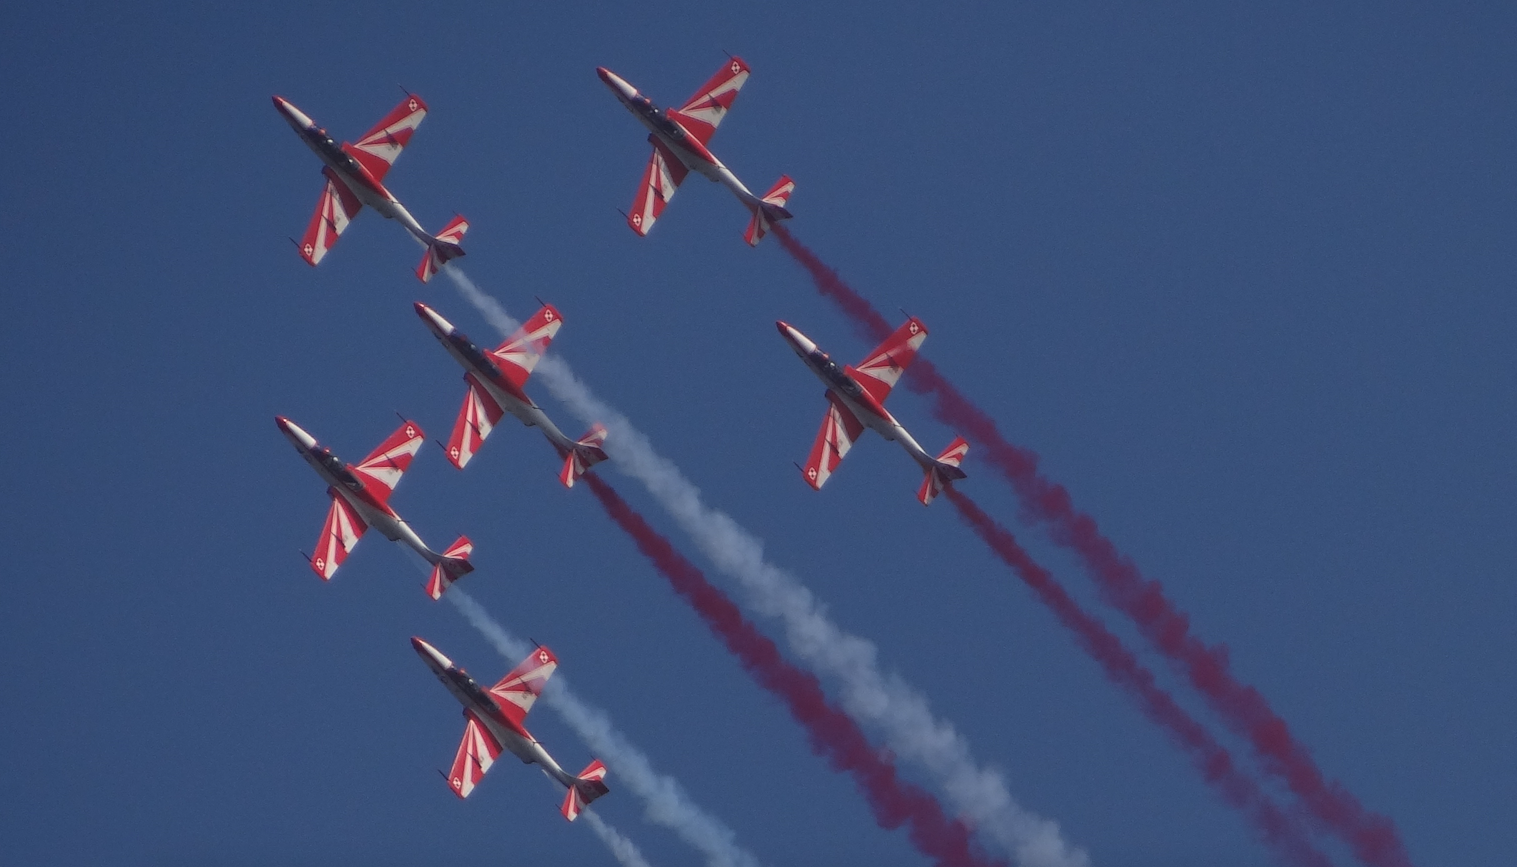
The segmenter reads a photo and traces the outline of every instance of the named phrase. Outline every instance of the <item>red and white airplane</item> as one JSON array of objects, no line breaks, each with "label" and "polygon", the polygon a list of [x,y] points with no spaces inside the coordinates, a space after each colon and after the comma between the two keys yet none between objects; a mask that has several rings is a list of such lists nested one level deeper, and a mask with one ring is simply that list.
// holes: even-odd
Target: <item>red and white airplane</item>
[{"label": "red and white airplane", "polygon": [[387,218],[396,220],[428,249],[416,273],[426,283],[447,261],[465,255],[460,243],[469,226],[464,217],[456,216],[436,235],[429,234],[381,182],[426,114],[427,106],[418,96],[409,96],[357,142],[338,145],[330,135],[289,101],[277,95],[272,100],[283,117],[325,164],[322,171],[328,179],[315,213],[300,244],[301,255],[312,267],[319,263],[365,204]]},{"label": "red and white airplane", "polygon": [[276,425],[328,485],[332,503],[310,564],[320,578],[329,580],[370,525],[391,541],[404,542],[433,565],[425,591],[434,599],[439,599],[448,586],[475,567],[468,561],[474,545],[462,535],[442,553],[434,552],[388,504],[389,498],[425,438],[419,426],[407,420],[364,460],[355,465],[347,464],[291,420],[276,415]]},{"label": "red and white airplane", "polygon": [[462,470],[507,411],[518,418],[526,427],[538,427],[564,460],[559,480],[568,488],[593,465],[608,459],[601,447],[606,438],[606,429],[597,423],[579,440],[570,440],[523,391],[526,382],[562,324],[562,317],[554,306],[546,305],[494,351],[483,350],[429,306],[417,301],[414,309],[442,345],[464,368],[468,391],[446,448],[449,461]]},{"label": "red and white airplane", "polygon": [[706,146],[751,72],[744,61],[734,57],[682,106],[662,110],[623,79],[601,66],[596,73],[618,98],[650,131],[649,140],[654,147],[627,223],[637,234],[646,236],[688,173],[692,170],[726,186],[753,214],[744,236],[749,245],[756,245],[774,222],[792,218],[785,206],[796,185],[785,175],[762,197],[753,194]]},{"label": "red and white airplane", "polygon": [[608,771],[599,760],[594,760],[576,776],[568,774],[524,727],[524,720],[558,663],[551,651],[541,646],[489,690],[483,688],[428,642],[413,636],[411,645],[463,707],[467,727],[446,780],[458,798],[468,797],[502,752],[509,751],[525,763],[537,763],[544,773],[568,789],[560,811],[573,822],[588,804],[609,792],[603,781]]},{"label": "red and white airplane", "polygon": [[970,448],[962,437],[957,437],[935,458],[929,455],[883,406],[884,401],[914,357],[928,334],[924,325],[913,316],[855,367],[838,365],[810,339],[783,320],[776,323],[779,332],[826,386],[830,407],[802,473],[811,486],[820,489],[867,426],[887,439],[897,441],[924,470],[926,475],[917,497],[926,506],[951,482],[967,477],[959,466]]}]

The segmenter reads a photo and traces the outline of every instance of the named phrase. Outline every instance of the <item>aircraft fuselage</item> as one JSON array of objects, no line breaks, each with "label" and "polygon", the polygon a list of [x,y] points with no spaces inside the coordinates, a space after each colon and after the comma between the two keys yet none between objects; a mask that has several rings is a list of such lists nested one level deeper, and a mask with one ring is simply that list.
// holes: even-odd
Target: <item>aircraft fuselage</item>
[{"label": "aircraft fuselage", "polygon": [[308,463],[327,484],[332,495],[341,497],[356,511],[366,524],[378,531],[389,540],[405,543],[430,563],[436,563],[442,556],[431,550],[399,515],[384,501],[374,496],[362,479],[330,449],[321,445],[305,431],[287,419],[279,418],[279,427]]},{"label": "aircraft fuselage", "polygon": [[677,156],[686,168],[725,186],[743,203],[752,207],[758,206],[758,199],[713,153],[685,128],[629,83],[607,70],[598,69],[600,76],[621,102],[645,127]]},{"label": "aircraft fuselage", "polygon": [[487,390],[501,408],[517,418],[526,426],[539,428],[562,455],[574,450],[576,443],[565,435],[527,395],[508,380],[485,351],[445,319],[425,305],[418,304],[417,308],[434,336],[474,380]]},{"label": "aircraft fuselage", "polygon": [[502,711],[495,698],[449,659],[424,642],[413,638],[413,645],[437,677],[469,714],[486,726],[501,745],[524,763],[537,764],[548,774],[571,789],[577,780],[562,768],[526,729],[510,720]]},{"label": "aircraft fuselage", "polygon": [[929,468],[936,463],[903,426],[871,395],[861,386],[847,367],[838,364],[797,329],[784,324],[780,330],[794,350],[834,396],[847,406],[866,427],[878,433],[885,439],[898,442],[919,465]]},{"label": "aircraft fuselage", "polygon": [[350,145],[346,143],[338,144],[327,132],[291,103],[279,97],[275,97],[276,106],[291,126],[306,144],[353,194],[362,204],[371,208],[386,218],[396,220],[425,245],[433,240],[395,196],[356,159],[349,152]]}]

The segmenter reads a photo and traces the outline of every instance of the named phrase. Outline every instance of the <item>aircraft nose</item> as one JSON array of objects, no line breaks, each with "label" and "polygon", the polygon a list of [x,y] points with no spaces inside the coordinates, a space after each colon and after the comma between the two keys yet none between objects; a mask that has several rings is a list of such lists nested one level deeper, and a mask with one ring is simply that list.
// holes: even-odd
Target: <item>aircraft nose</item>
[{"label": "aircraft nose", "polygon": [[298,448],[309,450],[315,448],[317,441],[296,424],[284,416],[276,416],[276,424],[284,435]]},{"label": "aircraft nose", "polygon": [[444,335],[450,334],[455,330],[451,323],[442,317],[434,310],[420,301],[414,303],[416,312],[430,328],[439,334]]},{"label": "aircraft nose", "polygon": [[777,329],[780,333],[798,353],[805,355],[815,351],[817,347],[811,340],[792,326],[781,320],[776,322]]},{"label": "aircraft nose", "polygon": [[604,83],[623,98],[629,100],[637,96],[637,90],[624,80],[604,67],[597,67],[597,75]]},{"label": "aircraft nose", "polygon": [[274,95],[272,99],[275,106],[290,124],[300,129],[309,129],[315,125],[311,118],[303,113],[290,102],[279,95]]},{"label": "aircraft nose", "polygon": [[429,666],[439,671],[445,671],[454,667],[452,661],[423,639],[413,636],[411,640],[413,648]]}]

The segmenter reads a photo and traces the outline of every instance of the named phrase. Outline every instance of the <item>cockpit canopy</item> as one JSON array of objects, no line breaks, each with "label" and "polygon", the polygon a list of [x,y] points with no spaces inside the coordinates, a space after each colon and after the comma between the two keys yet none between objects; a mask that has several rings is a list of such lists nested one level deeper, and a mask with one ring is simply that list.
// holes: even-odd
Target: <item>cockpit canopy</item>
[{"label": "cockpit canopy", "polygon": [[343,461],[328,449],[321,447],[314,451],[315,456],[325,469],[346,486],[355,491],[363,490],[363,484],[346,466]]},{"label": "cockpit canopy", "polygon": [[455,331],[450,338],[455,347],[475,366],[487,372],[492,376],[500,376],[500,371],[489,355],[478,346],[470,341],[467,336]]},{"label": "cockpit canopy", "polygon": [[862,391],[861,387],[848,375],[842,366],[823,353],[818,352],[816,362],[819,370],[828,381],[842,392],[850,396],[858,396]]}]

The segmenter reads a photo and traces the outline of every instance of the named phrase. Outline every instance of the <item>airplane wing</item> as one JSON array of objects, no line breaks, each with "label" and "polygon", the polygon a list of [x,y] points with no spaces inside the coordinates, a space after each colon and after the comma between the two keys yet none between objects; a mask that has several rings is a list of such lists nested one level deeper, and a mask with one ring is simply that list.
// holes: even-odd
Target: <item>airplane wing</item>
[{"label": "airplane wing", "polygon": [[312,266],[317,265],[335,243],[362,206],[356,195],[336,175],[329,167],[324,167],[323,172],[328,179],[315,212],[307,228],[300,246],[302,257]]},{"label": "airplane wing", "polygon": [[676,109],[666,111],[703,144],[707,144],[736,98],[738,92],[749,77],[750,69],[743,60],[734,57],[724,66],[683,105]]},{"label": "airplane wing", "polygon": [[891,391],[905,370],[914,358],[927,335],[925,325],[912,316],[857,366],[848,368],[849,373],[855,374],[855,380],[876,400],[882,403]]},{"label": "airplane wing", "polygon": [[497,704],[512,722],[520,726],[557,666],[557,659],[548,648],[540,646],[488,691],[497,699]]},{"label": "airplane wing", "polygon": [[525,323],[491,354],[506,379],[519,391],[524,386],[542,355],[546,350],[562,324],[561,314],[551,305],[545,304]]},{"label": "airplane wing", "polygon": [[382,502],[387,500],[421,446],[425,436],[420,427],[411,421],[405,420],[397,430],[361,462],[350,469],[366,482],[366,487]]},{"label": "airplane wing", "polygon": [[449,439],[446,450],[450,462],[461,471],[478,450],[487,436],[504,415],[503,410],[485,388],[481,387],[472,373],[465,373],[468,389],[464,402]]},{"label": "airplane wing", "polygon": [[503,751],[503,747],[471,711],[466,710],[467,726],[448,777],[449,784],[459,798],[467,797]]},{"label": "airplane wing", "polygon": [[819,490],[836,468],[864,429],[864,425],[844,403],[829,391],[826,396],[831,406],[818,434],[804,469],[804,475],[813,488]]},{"label": "airplane wing", "polygon": [[628,219],[629,226],[640,235],[646,236],[688,173],[687,167],[657,137],[650,135],[653,150]]},{"label": "airplane wing", "polygon": [[329,580],[367,529],[367,525],[349,503],[342,496],[333,494],[331,505],[311,562],[312,569],[324,580]]},{"label": "airplane wing", "polygon": [[409,95],[372,129],[356,142],[344,149],[356,159],[378,180],[382,180],[399,155],[427,113],[427,105],[418,97]]}]

